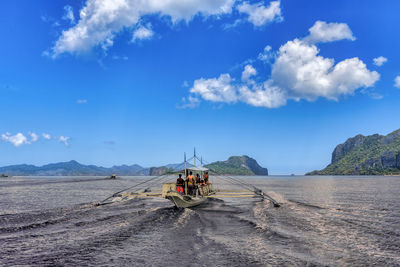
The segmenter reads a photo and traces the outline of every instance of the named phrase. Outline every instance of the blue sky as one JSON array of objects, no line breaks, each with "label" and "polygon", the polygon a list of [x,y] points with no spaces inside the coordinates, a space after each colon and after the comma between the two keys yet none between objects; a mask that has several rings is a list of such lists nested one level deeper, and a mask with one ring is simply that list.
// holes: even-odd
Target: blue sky
[{"label": "blue sky", "polygon": [[357,134],[386,134],[399,128],[400,73],[398,48],[400,44],[398,33],[400,2],[396,1],[241,1],[230,0],[146,1],[131,0],[41,1],[18,0],[0,2],[0,100],[0,165],[27,163],[37,165],[74,159],[82,163],[106,166],[137,163],[147,167],[182,161],[183,151],[192,152],[194,145],[207,161],[223,160],[232,155],[250,155],[274,174],[299,174],[326,166],[336,145]]}]

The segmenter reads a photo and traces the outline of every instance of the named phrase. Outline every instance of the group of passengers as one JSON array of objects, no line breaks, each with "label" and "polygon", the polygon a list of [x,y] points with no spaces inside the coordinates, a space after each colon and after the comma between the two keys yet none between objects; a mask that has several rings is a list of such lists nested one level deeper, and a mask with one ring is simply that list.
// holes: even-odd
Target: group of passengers
[{"label": "group of passengers", "polygon": [[186,194],[191,195],[196,195],[197,192],[199,195],[203,195],[206,193],[204,189],[206,185],[210,184],[208,172],[204,173],[203,177],[202,177],[198,174],[197,173],[195,178],[191,170],[187,175],[185,181],[182,177],[182,173],[181,175],[180,173],[176,183],[177,188],[177,192],[183,195],[185,195],[185,191],[187,190]]}]

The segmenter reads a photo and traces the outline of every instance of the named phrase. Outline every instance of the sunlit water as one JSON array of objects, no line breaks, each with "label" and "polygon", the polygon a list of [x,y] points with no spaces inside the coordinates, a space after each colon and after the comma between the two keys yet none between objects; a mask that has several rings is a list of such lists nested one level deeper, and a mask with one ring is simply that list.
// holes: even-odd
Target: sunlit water
[{"label": "sunlit water", "polygon": [[[104,265],[203,266],[216,266],[317,265],[339,266],[348,265],[369,266],[388,266],[400,265],[400,177],[270,177],[244,178],[283,204],[280,208],[274,208],[269,201],[256,198],[232,198],[210,199],[209,204],[193,209],[177,209],[167,200],[159,198],[140,198],[99,206],[94,205],[117,191],[142,181],[144,177],[125,177],[115,180],[105,180],[100,177],[24,177],[0,178],[0,266],[19,265],[35,265],[100,266]],[[237,185],[233,185],[222,179],[213,178],[218,189],[241,189]]]}]

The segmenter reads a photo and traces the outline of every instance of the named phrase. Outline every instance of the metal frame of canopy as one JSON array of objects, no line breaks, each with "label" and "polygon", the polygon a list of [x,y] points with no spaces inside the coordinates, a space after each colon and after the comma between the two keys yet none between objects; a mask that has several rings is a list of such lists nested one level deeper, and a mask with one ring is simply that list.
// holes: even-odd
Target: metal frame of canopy
[{"label": "metal frame of canopy", "polygon": [[187,167],[187,168],[172,172],[173,173],[186,173],[188,171],[198,172],[202,172],[209,171],[209,169],[204,167]]}]

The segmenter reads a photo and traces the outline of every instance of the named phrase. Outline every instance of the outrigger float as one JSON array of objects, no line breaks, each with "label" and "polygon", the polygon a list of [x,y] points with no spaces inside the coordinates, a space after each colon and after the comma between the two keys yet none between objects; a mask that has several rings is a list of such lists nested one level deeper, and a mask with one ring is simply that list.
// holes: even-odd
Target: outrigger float
[{"label": "outrigger float", "polygon": [[[281,204],[260,189],[252,185],[247,183],[240,178],[218,174],[215,170],[204,167],[202,158],[199,159],[196,155],[196,150],[194,150],[194,156],[186,161],[186,153],[184,156],[184,162],[178,165],[184,168],[169,172],[165,174],[145,180],[115,193],[109,197],[98,203],[98,205],[110,204],[116,202],[125,201],[133,198],[148,197],[161,197],[170,200],[177,208],[191,208],[205,204],[209,198],[221,198],[254,197],[263,199],[267,199],[277,208]],[[171,180],[171,174],[176,179],[177,175],[181,175],[186,178],[190,173],[204,177],[204,174],[209,172],[218,175],[218,179],[224,180],[228,182],[241,187],[246,190],[220,190],[214,189],[213,183],[195,185],[194,192],[189,192],[187,182],[185,182],[184,192],[178,192],[176,182],[163,182],[161,190],[151,190],[152,186],[167,179]],[[196,160],[200,161],[200,166],[196,166]],[[189,163],[193,159],[193,164]]]}]

